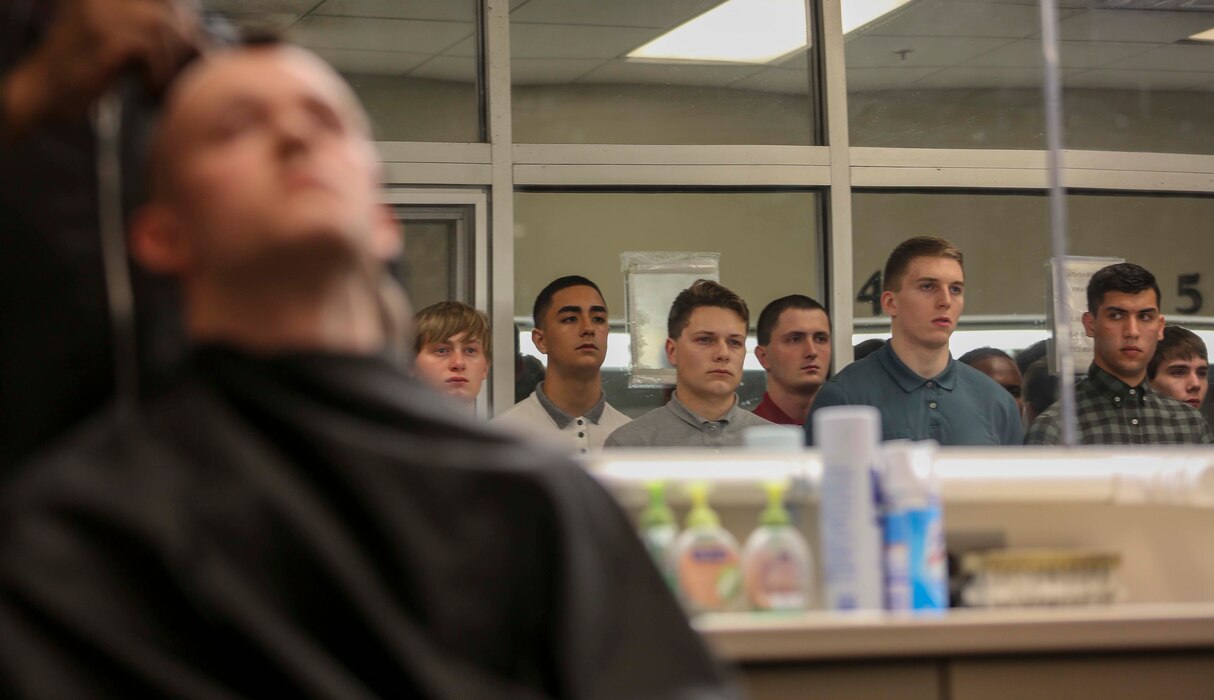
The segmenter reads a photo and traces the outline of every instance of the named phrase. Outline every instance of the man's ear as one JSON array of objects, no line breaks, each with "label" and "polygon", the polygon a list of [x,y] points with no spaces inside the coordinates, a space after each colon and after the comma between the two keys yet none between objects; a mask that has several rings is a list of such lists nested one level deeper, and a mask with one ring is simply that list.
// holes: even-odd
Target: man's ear
[{"label": "man's ear", "polygon": [[193,264],[193,257],[181,226],[176,216],[166,205],[154,202],[142,206],[132,217],[129,240],[132,255],[143,267],[157,274],[177,276],[187,270]]},{"label": "man's ear", "polygon": [[[1095,338],[1095,318],[1091,312],[1085,311],[1082,316],[1082,320],[1085,331],[1087,337],[1091,338]],[[1162,333],[1162,325],[1161,327],[1161,335]]]},{"label": "man's ear", "polygon": [[373,214],[371,245],[372,251],[376,258],[386,262],[396,259],[401,255],[403,246],[401,227],[386,204],[378,203]]},{"label": "man's ear", "polygon": [[761,345],[755,346],[755,355],[764,370],[770,370],[767,358],[767,348]]},{"label": "man's ear", "polygon": [[677,367],[677,347],[674,339],[667,338],[665,346],[666,356],[669,364],[673,367]]},{"label": "man's ear", "polygon": [[534,328],[531,332],[532,341],[537,350],[541,353],[547,355],[546,341],[544,331],[539,328]]},{"label": "man's ear", "polygon": [[897,305],[894,292],[888,291],[882,291],[880,298],[880,302],[882,310],[884,313],[892,318],[896,315]]},{"label": "man's ear", "polygon": [[1164,340],[1164,333],[1166,325],[1166,321],[1165,317],[1161,314],[1158,319],[1158,333],[1156,338],[1157,342]]}]

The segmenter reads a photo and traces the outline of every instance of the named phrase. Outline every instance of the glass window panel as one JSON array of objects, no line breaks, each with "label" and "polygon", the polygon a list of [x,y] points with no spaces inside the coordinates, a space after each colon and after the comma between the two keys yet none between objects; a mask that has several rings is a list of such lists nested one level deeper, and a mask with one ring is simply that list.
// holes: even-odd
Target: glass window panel
[{"label": "glass window panel", "polygon": [[[857,27],[844,20],[850,134],[853,145],[934,148],[975,148],[1040,149],[1045,147],[1044,124],[1041,111],[1040,20],[1036,2],[977,2],[954,0],[915,0]],[[1059,10],[1064,17],[1078,11],[1070,8]]]},{"label": "glass window panel", "polygon": [[1214,154],[1214,134],[1209,128],[1214,112],[1214,35],[1203,41],[1191,38],[1214,29],[1214,6],[1207,2],[1129,0],[1122,2],[1093,3],[1060,20],[1059,34],[1064,46],[1080,46],[1091,58],[1081,67],[1064,73],[1065,146],[1078,149]]},{"label": "glass window panel", "polygon": [[478,81],[476,0],[224,0],[203,0],[204,8],[235,23],[284,32],[288,38],[311,49],[335,66],[349,81],[371,117],[378,141],[420,141],[473,142],[482,140]]},{"label": "glass window panel", "polygon": [[[807,35],[795,23],[804,21],[803,0],[760,3],[738,0],[723,4],[718,0],[614,0],[529,0],[511,11],[513,135],[518,143],[769,144],[814,144],[816,126]],[[754,33],[769,37],[792,26],[790,49],[782,56],[748,63],[718,55],[715,60],[637,59],[629,54],[691,20],[735,2],[743,2],[743,19],[755,19],[758,26],[744,32],[733,25],[732,37]],[[745,10],[745,4],[788,7],[801,12],[802,19],[770,18]],[[719,47],[728,42],[710,35],[706,40],[694,39],[689,45]]]},{"label": "glass window panel", "polygon": [[[1045,147],[1042,107],[1042,52],[1037,0],[999,2],[963,0],[915,0],[869,24],[847,32],[846,57],[851,139],[856,146],[1040,149]],[[1214,153],[1214,134],[1206,126],[1214,116],[1214,43],[1189,38],[1214,28],[1214,13],[1208,4],[1173,0],[1119,0],[1115,2],[1059,0],[1059,49],[1065,116],[1065,146],[1076,149],[1197,153]]]},{"label": "glass window panel", "polygon": [[955,357],[973,348],[991,345],[1012,353],[1046,337],[1046,266],[1050,253],[1048,230],[1048,201],[1045,196],[1030,194],[858,192],[853,193],[853,264],[856,331],[856,341],[872,337],[888,337],[889,322],[878,305],[882,272],[889,253],[901,242],[914,236],[935,235],[951,240],[964,254],[966,280],[964,313],[950,344]]},{"label": "glass window panel", "polygon": [[[795,292],[821,299],[819,227],[819,196],[811,192],[518,192],[515,197],[515,315],[523,332],[521,340],[525,353],[530,346],[531,313],[535,297],[546,284],[562,275],[581,274],[595,281],[603,291],[613,326],[603,376],[608,402],[632,416],[662,404],[661,390],[628,389],[624,289],[619,254],[626,251],[693,251],[720,252],[720,281],[743,297],[750,307],[752,332],[760,310],[771,300]],[[764,391],[764,373],[750,352],[740,393],[743,408],[754,409]]]}]

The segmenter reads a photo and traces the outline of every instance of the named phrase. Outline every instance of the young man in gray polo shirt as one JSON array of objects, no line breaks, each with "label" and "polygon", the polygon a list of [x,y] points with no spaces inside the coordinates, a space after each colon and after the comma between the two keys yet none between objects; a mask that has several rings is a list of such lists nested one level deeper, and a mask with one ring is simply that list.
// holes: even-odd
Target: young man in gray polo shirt
[{"label": "young man in gray polo shirt", "polygon": [[892,337],[887,344],[863,360],[851,364],[821,388],[804,426],[809,444],[813,444],[813,412],[835,405],[873,405],[881,411],[883,439],[933,439],[944,445],[1020,445],[1023,433],[1016,405],[1010,394],[986,375],[951,358],[948,344],[964,306],[964,278],[962,253],[948,241],[933,237],[916,237],[903,242],[890,255],[885,267],[881,307],[891,318]]},{"label": "young man in gray polo shirt", "polygon": [[678,295],[672,305],[668,320],[667,358],[676,371],[676,388],[670,401],[613,432],[604,447],[726,447],[743,445],[743,429],[755,425],[771,425],[768,421],[738,407],[736,390],[741,381],[749,317],[746,303],[729,289],[713,281],[699,280]]}]

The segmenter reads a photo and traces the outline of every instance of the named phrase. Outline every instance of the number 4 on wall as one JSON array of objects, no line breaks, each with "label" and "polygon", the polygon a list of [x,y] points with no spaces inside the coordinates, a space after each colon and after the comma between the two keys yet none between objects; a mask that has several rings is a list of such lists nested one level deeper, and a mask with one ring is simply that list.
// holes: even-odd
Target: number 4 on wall
[{"label": "number 4 on wall", "polygon": [[1200,312],[1203,304],[1203,298],[1201,293],[1195,286],[1200,280],[1200,273],[1191,273],[1178,275],[1178,295],[1189,300],[1188,305],[1176,306],[1176,312],[1184,314],[1195,314]]},{"label": "number 4 on wall", "polygon": [[871,304],[873,317],[881,314],[882,275],[880,269],[871,275],[861,288],[855,299],[862,303],[867,302]]}]

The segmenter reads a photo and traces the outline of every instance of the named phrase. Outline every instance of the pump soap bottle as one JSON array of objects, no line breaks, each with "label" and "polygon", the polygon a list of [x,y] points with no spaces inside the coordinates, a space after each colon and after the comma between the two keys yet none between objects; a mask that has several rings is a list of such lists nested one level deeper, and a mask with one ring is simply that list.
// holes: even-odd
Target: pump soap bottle
[{"label": "pump soap bottle", "polygon": [[674,549],[675,571],[681,597],[689,613],[729,611],[738,609],[741,596],[740,574],[738,568],[738,544],[732,535],[720,526],[719,516],[708,506],[706,485],[698,482],[689,488],[692,506],[686,521],[686,529],[678,538]]},{"label": "pump soap bottle", "polygon": [[745,586],[748,601],[752,609],[758,611],[794,611],[808,609],[811,599],[812,561],[809,546],[798,530],[792,525],[790,516],[783,503],[786,484],[774,482],[767,484],[768,505],[759,518],[759,527],[748,537],[743,553],[743,566]]},{"label": "pump soap bottle", "polygon": [[663,578],[672,589],[677,588],[670,565],[671,557],[678,531],[677,523],[673,512],[666,503],[664,483],[659,480],[646,484],[649,495],[648,505],[639,517],[638,525],[641,539]]}]

